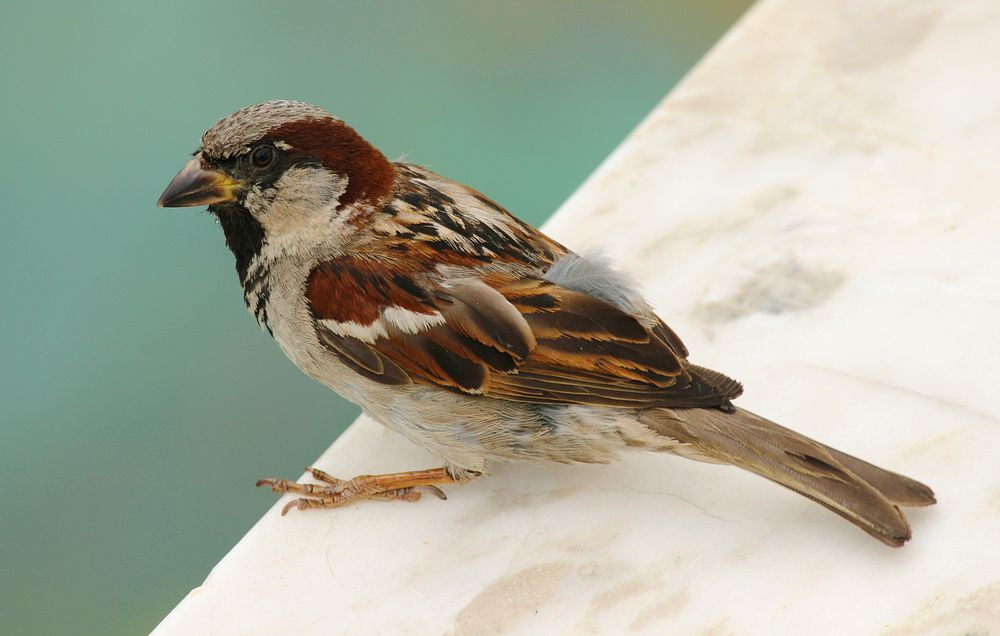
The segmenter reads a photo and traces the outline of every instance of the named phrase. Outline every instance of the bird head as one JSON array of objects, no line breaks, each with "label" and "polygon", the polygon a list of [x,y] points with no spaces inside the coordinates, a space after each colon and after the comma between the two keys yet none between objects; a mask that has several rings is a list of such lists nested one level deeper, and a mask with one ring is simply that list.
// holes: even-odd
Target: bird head
[{"label": "bird head", "polygon": [[221,119],[202,135],[200,147],[167,187],[156,204],[161,207],[209,206],[208,210],[220,219],[227,241],[240,260],[241,251],[258,251],[262,242],[293,246],[304,234],[314,238],[348,222],[352,216],[379,203],[390,191],[396,174],[392,163],[348,125],[321,108],[297,101],[276,100],[247,107]]}]

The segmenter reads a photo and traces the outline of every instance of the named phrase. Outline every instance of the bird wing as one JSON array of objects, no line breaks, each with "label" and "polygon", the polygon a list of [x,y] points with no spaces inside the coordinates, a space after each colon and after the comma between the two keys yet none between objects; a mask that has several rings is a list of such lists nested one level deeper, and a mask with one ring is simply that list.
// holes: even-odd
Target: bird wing
[{"label": "bird wing", "polygon": [[743,390],[739,383],[719,373],[688,363],[680,339],[660,320],[648,328],[642,321],[604,300],[556,284],[536,276],[498,272],[426,282],[401,273],[389,274],[387,269],[359,258],[343,258],[321,264],[310,274],[306,291],[318,339],[348,367],[368,379],[387,384],[420,384],[440,387],[454,392],[531,403],[604,405],[629,408],[725,406]]}]

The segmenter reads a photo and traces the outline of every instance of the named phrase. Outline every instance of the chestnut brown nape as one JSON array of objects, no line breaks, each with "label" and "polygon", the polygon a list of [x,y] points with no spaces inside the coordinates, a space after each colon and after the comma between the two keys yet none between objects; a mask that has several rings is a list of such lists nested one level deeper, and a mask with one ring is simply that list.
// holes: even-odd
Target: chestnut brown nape
[{"label": "chestnut brown nape", "polygon": [[389,194],[395,178],[395,170],[392,164],[384,155],[344,122],[331,117],[321,119],[308,118],[289,122],[274,129],[265,138],[275,142],[282,142],[290,146],[287,152],[291,155],[314,159],[335,174],[341,174],[347,176],[347,187],[340,199],[338,210],[363,200],[374,205]]}]

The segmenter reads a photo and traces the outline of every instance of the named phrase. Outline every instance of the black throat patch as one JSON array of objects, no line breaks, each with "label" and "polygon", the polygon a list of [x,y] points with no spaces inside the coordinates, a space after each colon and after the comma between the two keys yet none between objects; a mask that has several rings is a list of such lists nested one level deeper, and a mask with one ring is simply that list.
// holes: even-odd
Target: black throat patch
[{"label": "black throat patch", "polygon": [[250,272],[250,266],[256,256],[260,255],[265,239],[263,227],[252,215],[241,206],[232,204],[223,206],[209,206],[209,211],[215,214],[222,226],[226,243],[236,258],[236,268],[244,293],[244,299],[247,306],[255,316],[259,324],[271,333],[271,329],[268,323],[267,304],[270,292],[268,278],[268,271],[266,267],[257,267]]},{"label": "black throat patch", "polygon": [[247,273],[251,262],[255,256],[259,255],[265,240],[264,230],[260,223],[243,207],[233,204],[219,206],[209,206],[208,210],[217,217],[222,227],[227,245],[233,253],[236,259],[236,268],[241,284],[245,285],[247,281]]}]

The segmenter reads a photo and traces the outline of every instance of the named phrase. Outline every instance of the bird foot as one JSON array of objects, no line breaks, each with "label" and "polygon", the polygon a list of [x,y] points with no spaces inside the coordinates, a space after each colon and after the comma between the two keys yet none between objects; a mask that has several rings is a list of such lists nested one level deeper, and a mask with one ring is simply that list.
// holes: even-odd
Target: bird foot
[{"label": "bird foot", "polygon": [[305,484],[279,478],[260,479],[256,483],[257,487],[266,486],[275,492],[310,495],[290,501],[282,510],[283,516],[293,508],[303,510],[318,508],[336,508],[361,499],[398,500],[412,502],[418,501],[425,491],[443,500],[448,498],[435,484],[459,483],[444,468],[376,475],[361,475],[349,480],[341,480],[317,468],[307,466],[306,471],[323,484]]}]

